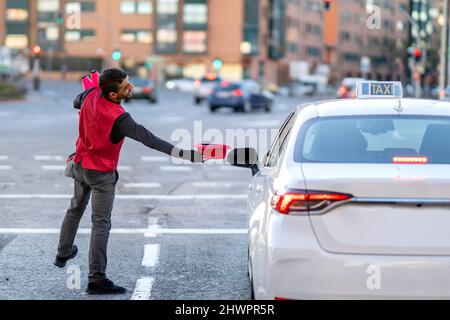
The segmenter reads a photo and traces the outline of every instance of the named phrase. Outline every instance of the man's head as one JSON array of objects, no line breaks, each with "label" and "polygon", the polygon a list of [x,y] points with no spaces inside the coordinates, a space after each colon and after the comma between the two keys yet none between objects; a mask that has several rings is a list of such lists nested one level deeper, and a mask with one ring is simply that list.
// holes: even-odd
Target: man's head
[{"label": "man's head", "polygon": [[119,102],[124,99],[131,98],[132,94],[133,85],[129,82],[129,78],[127,74],[123,71],[119,69],[114,68],[104,70],[100,76],[99,84],[103,94],[107,99],[117,102]]}]

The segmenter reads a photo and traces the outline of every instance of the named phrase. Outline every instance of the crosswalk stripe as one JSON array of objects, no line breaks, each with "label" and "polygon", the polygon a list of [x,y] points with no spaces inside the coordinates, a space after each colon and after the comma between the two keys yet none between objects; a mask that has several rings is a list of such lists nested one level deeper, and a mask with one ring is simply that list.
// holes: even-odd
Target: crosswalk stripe
[{"label": "crosswalk stripe", "polygon": [[34,160],[39,161],[62,161],[65,159],[61,156],[55,156],[41,155],[43,156],[37,155],[39,156],[34,156]]},{"label": "crosswalk stripe", "polygon": [[158,244],[149,244],[144,246],[144,256],[142,262],[142,266],[150,268],[154,268],[158,264],[160,251],[160,245]]},{"label": "crosswalk stripe", "polygon": [[2,165],[1,167],[0,165],[0,170],[12,170],[13,167],[8,165]]},{"label": "crosswalk stripe", "polygon": [[171,160],[167,157],[155,156],[143,156],[142,158],[141,156],[141,161],[144,162],[167,162]]}]

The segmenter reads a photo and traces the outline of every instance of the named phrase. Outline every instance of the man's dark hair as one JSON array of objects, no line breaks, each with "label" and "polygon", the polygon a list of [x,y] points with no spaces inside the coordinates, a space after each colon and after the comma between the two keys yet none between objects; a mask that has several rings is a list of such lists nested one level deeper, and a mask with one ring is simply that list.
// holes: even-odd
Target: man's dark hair
[{"label": "man's dark hair", "polygon": [[119,89],[120,84],[122,84],[123,80],[127,78],[128,75],[123,71],[117,68],[111,68],[103,71],[100,76],[99,83],[101,89],[103,94],[105,97],[109,97],[109,93],[114,92],[112,93],[117,93]]}]

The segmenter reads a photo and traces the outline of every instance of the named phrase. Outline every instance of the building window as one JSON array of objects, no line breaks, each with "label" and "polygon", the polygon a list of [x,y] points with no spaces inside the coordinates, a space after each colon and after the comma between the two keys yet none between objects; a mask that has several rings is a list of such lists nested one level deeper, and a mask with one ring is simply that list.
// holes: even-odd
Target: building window
[{"label": "building window", "polygon": [[183,35],[183,51],[186,53],[205,53],[207,49],[207,36],[206,31],[185,31]]},{"label": "building window", "polygon": [[89,42],[95,41],[95,30],[91,30],[88,29],[84,30],[70,30],[66,31],[65,36],[65,40],[68,42],[90,41]]},{"label": "building window", "polygon": [[260,7],[259,0],[245,0],[244,5],[244,21],[243,38],[244,40],[241,46],[241,52],[246,55],[254,55],[258,54],[259,50],[259,13]]},{"label": "building window", "polygon": [[158,6],[157,8],[158,14],[177,14],[178,10],[178,0],[158,0]]},{"label": "building window", "polygon": [[28,47],[28,36],[25,34],[8,34],[10,35],[6,35],[5,41],[5,45],[7,48],[18,49],[24,49]]},{"label": "building window", "polygon": [[59,10],[60,8],[60,0],[38,0],[37,7],[38,11],[41,12],[55,12]]},{"label": "building window", "polygon": [[120,38],[122,42],[133,43],[151,44],[153,41],[153,36],[151,32],[150,31],[140,30],[123,30]]},{"label": "building window", "polygon": [[290,53],[297,54],[299,51],[299,47],[297,43],[290,42],[289,44],[288,42],[288,50]]},{"label": "building window", "polygon": [[203,26],[206,25],[207,21],[207,17],[208,13],[207,6],[205,3],[198,3],[192,4],[186,3],[184,7],[184,24],[187,25],[199,25]]},{"label": "building window", "polygon": [[153,8],[152,3],[151,1],[122,1],[121,4],[121,13],[124,14],[150,14],[153,12]]},{"label": "building window", "polygon": [[311,57],[315,57],[320,58],[321,56],[321,51],[320,49],[316,47],[312,47],[308,46],[306,49],[306,51],[307,55]]},{"label": "building window", "polygon": [[270,7],[269,30],[269,52],[268,56],[272,59],[280,59],[284,57],[285,51],[285,22],[286,12],[285,2],[282,0],[270,0]]},{"label": "building window", "polygon": [[352,53],[344,53],[343,55],[343,59],[350,62],[359,62],[360,60],[360,58],[358,54]]},{"label": "building window", "polygon": [[24,21],[28,19],[28,11],[24,9],[15,8],[11,8],[6,10],[6,20],[11,21]]},{"label": "building window", "polygon": [[157,26],[158,30],[156,36],[156,51],[160,53],[164,53],[168,54],[177,52],[177,43],[178,39],[177,34],[177,24],[178,0],[158,0],[157,5]]}]

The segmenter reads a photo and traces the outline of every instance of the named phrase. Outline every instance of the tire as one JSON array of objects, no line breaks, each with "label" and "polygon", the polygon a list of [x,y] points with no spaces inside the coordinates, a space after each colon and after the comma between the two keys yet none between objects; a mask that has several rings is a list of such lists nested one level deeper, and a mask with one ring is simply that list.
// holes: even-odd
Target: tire
[{"label": "tire", "polygon": [[264,108],[264,111],[268,113],[272,111],[272,103],[270,102],[268,102]]},{"label": "tire", "polygon": [[245,101],[243,108],[243,112],[248,113],[246,112],[251,112],[252,110],[252,105],[250,101]]},{"label": "tire", "polygon": [[210,106],[209,108],[212,113],[215,113],[217,111],[218,107],[214,106]]},{"label": "tire", "polygon": [[198,97],[195,97],[194,102],[196,105],[200,105],[202,101],[202,99]]}]

